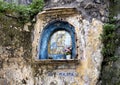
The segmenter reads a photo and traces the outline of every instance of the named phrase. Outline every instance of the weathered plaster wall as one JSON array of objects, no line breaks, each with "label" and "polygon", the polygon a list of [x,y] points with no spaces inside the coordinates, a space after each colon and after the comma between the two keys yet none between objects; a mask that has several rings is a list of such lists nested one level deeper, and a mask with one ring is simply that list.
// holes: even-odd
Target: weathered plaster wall
[{"label": "weathered plaster wall", "polygon": [[[46,69],[45,74],[41,74],[44,75],[44,78],[42,77],[43,80],[40,80],[42,78],[40,77],[39,82],[44,84],[45,85],[49,85],[49,82],[58,82],[58,85],[78,85],[95,85],[99,76],[100,72],[101,64],[102,60],[102,56],[100,52],[101,50],[100,34],[102,33],[102,22],[93,18],[91,22],[90,22],[87,20],[83,19],[82,15],[75,9],[69,8],[63,8],[59,9],[53,9],[44,11],[39,14],[38,15],[37,19],[38,19],[36,24],[35,27],[33,44],[33,61],[34,59],[36,60],[33,62],[37,62],[39,64],[44,63],[46,68],[46,62],[48,64],[52,62],[51,68],[52,68],[50,72],[51,74],[55,74],[49,77],[48,72],[49,74],[49,69]],[[56,20],[59,20],[66,21],[75,27],[75,32],[77,41],[76,41],[78,57],[77,55],[77,61],[78,63],[72,62],[68,60],[69,64],[67,64],[67,61],[60,62],[58,61],[61,64],[57,64],[57,61],[56,62],[51,60],[44,60],[44,62],[37,59],[36,58],[38,50],[35,49],[38,49],[39,43],[41,37],[40,36],[44,27],[49,23]],[[70,75],[67,74],[71,73],[70,74]],[[58,68],[53,68],[56,67]],[[51,79],[52,77],[52,81]],[[46,80],[47,79],[49,80]]]},{"label": "weathered plaster wall", "polygon": [[32,85],[34,84],[33,75],[32,69],[30,64],[31,58],[31,33],[30,29],[33,27],[29,27],[29,28],[26,32],[26,27],[28,24],[25,26],[17,21],[17,19],[10,17],[5,16],[5,14],[0,13],[0,85],[22,85],[27,83],[27,85]]},{"label": "weathered plaster wall", "polygon": [[[28,26],[24,26],[24,25],[17,22],[17,19],[14,19],[6,16],[2,14],[0,17],[0,35],[1,33],[0,40],[0,84],[5,85],[3,84],[10,85],[96,85],[97,80],[99,76],[101,67],[102,57],[100,53],[101,49],[101,43],[99,39],[100,35],[102,32],[102,27],[103,23],[99,20],[106,21],[107,19],[107,7],[106,2],[97,0],[91,1],[93,0],[46,0],[47,2],[46,1],[45,11],[42,12],[38,14],[36,24],[34,28],[34,33],[33,35],[31,31],[32,25],[28,24],[25,24]],[[78,47],[77,49],[78,55],[78,60],[68,61],[37,61],[37,56],[36,58],[38,42],[40,38],[40,35],[43,29],[49,22],[53,21],[55,20],[61,20],[69,22],[69,23],[75,27],[75,28],[77,39],[76,43]],[[50,9],[49,11],[49,8],[56,8],[54,7],[61,8],[62,6],[62,12],[57,12],[56,13],[57,9]],[[71,7],[75,8],[77,9],[68,9]]]}]

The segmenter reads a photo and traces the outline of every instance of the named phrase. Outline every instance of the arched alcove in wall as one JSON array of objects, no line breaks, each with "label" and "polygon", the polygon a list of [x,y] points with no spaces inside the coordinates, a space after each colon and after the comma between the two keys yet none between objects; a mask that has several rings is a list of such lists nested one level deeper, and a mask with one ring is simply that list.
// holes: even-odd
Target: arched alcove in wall
[{"label": "arched alcove in wall", "polygon": [[38,53],[39,60],[40,59],[56,59],[54,60],[59,59],[67,59],[65,58],[67,54],[66,55],[66,50],[69,49],[71,49],[69,54],[71,55],[71,59],[75,59],[76,55],[76,48],[75,39],[76,41],[75,36],[75,31],[74,27],[67,22],[65,21],[54,21],[50,23],[43,29],[41,36],[39,44]]}]

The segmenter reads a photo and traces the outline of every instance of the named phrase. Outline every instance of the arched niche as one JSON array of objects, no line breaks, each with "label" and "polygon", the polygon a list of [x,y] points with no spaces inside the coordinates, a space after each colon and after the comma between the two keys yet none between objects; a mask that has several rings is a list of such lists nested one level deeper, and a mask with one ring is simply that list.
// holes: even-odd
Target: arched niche
[{"label": "arched niche", "polygon": [[[57,60],[55,59],[61,59],[61,57],[64,57],[65,60],[65,54],[63,53],[64,48],[69,47],[70,45],[71,49],[71,59],[75,59],[76,55],[76,46],[75,39],[76,41],[75,36],[75,31],[74,27],[67,22],[63,21],[56,21],[49,23],[43,30],[41,36],[40,35],[40,39],[38,51],[38,55],[39,59],[51,59],[49,58]],[[60,36],[59,35],[63,36],[64,34],[68,36],[66,37],[69,37],[68,41],[69,39],[70,43],[64,44],[67,46],[64,46],[61,42],[61,45],[58,46],[58,43],[57,46],[55,47],[58,47],[53,49],[56,50],[58,50],[59,46],[63,46],[61,50],[62,52],[60,52],[60,48],[57,54],[56,52],[55,54],[55,52],[52,54],[49,52],[51,47],[51,44],[53,44],[53,42],[51,42],[52,38],[54,37],[58,38],[57,37],[56,35]],[[59,41],[55,40],[56,44],[58,42],[60,44]],[[60,38],[59,38],[59,39],[63,40]]]}]

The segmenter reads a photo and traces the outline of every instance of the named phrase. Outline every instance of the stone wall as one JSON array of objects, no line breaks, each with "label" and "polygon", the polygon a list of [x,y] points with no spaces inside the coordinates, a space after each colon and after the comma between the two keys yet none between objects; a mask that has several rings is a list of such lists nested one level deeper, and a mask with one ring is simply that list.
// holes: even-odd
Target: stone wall
[{"label": "stone wall", "polygon": [[95,18],[102,21],[106,21],[109,19],[107,19],[109,12],[108,8],[109,4],[109,1],[107,0],[43,0],[46,2],[45,5],[44,9],[56,8],[59,7],[57,8],[61,7],[65,8],[67,7],[72,8],[76,8],[81,14],[83,18],[88,20],[91,21],[93,17],[94,18]]},{"label": "stone wall", "polygon": [[26,31],[25,27],[28,25],[25,26],[22,24],[18,22],[16,18],[8,17],[1,13],[0,14],[0,35],[1,33],[0,40],[0,84],[3,85],[22,85],[26,83],[29,85],[33,85],[33,75],[31,65],[30,65],[31,57],[32,53],[31,55],[31,33],[30,29],[33,27],[29,27],[30,28]]},{"label": "stone wall", "polygon": [[[101,48],[100,35],[102,32],[102,25],[103,25],[102,21],[107,21],[107,16],[108,12],[107,8],[107,4],[104,0],[98,1],[100,0],[93,0],[95,1],[89,0],[45,0],[46,2],[46,6],[44,7],[44,11],[38,14],[36,23],[33,32],[33,26],[28,23],[25,24],[25,25],[18,23],[17,19],[14,19],[1,14],[0,19],[0,35],[1,33],[0,40],[0,84],[13,85],[96,85],[97,81],[99,77],[101,67],[102,57],[101,52],[100,54]],[[75,32],[77,39],[76,43],[77,47],[77,54],[78,52],[77,60],[73,60],[55,61],[47,60],[41,61],[37,58],[37,54],[40,36],[41,33],[45,26],[49,23],[56,20],[66,21],[75,27]]]},{"label": "stone wall", "polygon": [[[57,82],[58,84],[59,85],[81,85],[95,85],[99,77],[102,59],[102,56],[100,52],[101,50],[100,34],[102,33],[102,22],[94,18],[93,18],[91,22],[83,18],[81,14],[76,9],[72,8],[57,8],[53,9],[49,9],[42,12],[38,14],[37,21],[36,25],[35,26],[33,45],[33,58],[34,62],[38,63],[39,65],[43,64],[46,68],[50,68],[48,69],[44,69],[45,73],[40,75],[43,76],[41,81],[41,77],[37,78],[39,82],[39,84],[41,83],[45,85],[50,85],[51,82]],[[67,21],[69,23],[73,26],[75,27],[75,31],[77,42],[76,40],[77,50],[77,60],[69,61],[71,60],[63,60],[61,63],[58,59],[58,61],[47,60],[41,61],[37,58],[39,42],[41,38],[40,34],[41,36],[42,31],[46,25],[55,20]],[[51,67],[51,72],[50,70]],[[40,68],[39,70],[41,70]]]},{"label": "stone wall", "polygon": [[101,72],[101,74],[100,81],[102,85],[119,85],[120,83],[120,76],[119,78],[120,74],[120,65],[119,67],[120,61],[120,19],[119,14],[120,16],[120,10],[118,10],[119,6],[118,4],[120,3],[120,1],[119,1],[116,3],[112,3],[111,10],[112,11],[111,14],[115,16],[114,17],[117,21],[118,22],[114,23],[117,28],[116,32],[117,36],[116,36],[118,39],[118,46],[117,46],[114,54],[114,58],[118,58],[116,60],[112,60],[112,62],[106,65],[103,65]]},{"label": "stone wall", "polygon": [[[120,15],[119,17],[120,13],[120,9],[119,11],[120,5],[119,6],[120,2],[119,0],[115,0],[115,1],[110,3],[110,17],[112,15],[116,21],[115,23],[114,23],[117,28],[117,30],[115,31],[117,35],[118,36],[116,36],[118,40],[118,45],[117,43],[118,47],[117,45],[113,58],[114,57],[112,61],[108,64],[107,65],[103,65],[102,67],[100,80],[100,84],[103,85],[120,85],[120,76],[119,78],[120,74],[120,65],[119,67],[120,63]],[[115,57],[117,59],[114,60]]]},{"label": "stone wall", "polygon": [[113,58],[113,60],[112,58],[109,62],[108,60],[109,63],[107,64],[103,64],[102,67],[100,79],[100,82],[98,82],[102,85],[119,85],[120,83],[120,76],[119,78],[120,74],[120,65],[119,67],[120,61],[120,20],[116,23],[116,27],[118,25],[119,26],[116,31],[117,36],[116,36],[118,41],[117,48],[116,46],[115,52]]},{"label": "stone wall", "polygon": [[1,1],[5,1],[10,3],[21,4],[24,5],[22,4],[26,5],[30,4],[32,1],[33,0],[3,0]]}]

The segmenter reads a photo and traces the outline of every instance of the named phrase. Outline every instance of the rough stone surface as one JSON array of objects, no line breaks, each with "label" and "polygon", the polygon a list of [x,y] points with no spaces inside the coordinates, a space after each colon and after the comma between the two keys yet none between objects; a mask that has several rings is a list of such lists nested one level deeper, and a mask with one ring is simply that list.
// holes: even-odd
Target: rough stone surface
[{"label": "rough stone surface", "polygon": [[[110,62],[108,63],[110,64],[104,65],[102,67],[100,81],[101,85],[120,85],[120,76],[119,78],[120,74],[120,28],[119,26],[117,30],[116,29],[116,34],[119,35],[115,37],[118,37],[118,42],[119,40],[118,44],[117,48],[116,48],[114,56],[114,57],[117,59]],[[120,26],[120,19],[116,24],[116,26],[119,25]]]},{"label": "rough stone surface", "polygon": [[21,4],[24,5],[22,4],[26,5],[30,4],[32,1],[33,0],[3,0],[1,1],[5,1],[10,3]]},{"label": "rough stone surface", "polygon": [[119,43],[116,49],[115,54],[114,56],[118,59],[115,61],[110,62],[108,65],[103,65],[101,72],[100,82],[98,82],[102,85],[120,85],[120,15],[119,17],[120,13],[120,8],[119,10],[120,6],[119,3],[120,5],[120,0],[116,0],[116,1],[110,3],[110,7],[111,11],[110,9],[110,14],[114,16],[114,17],[117,21],[117,23],[113,23],[118,27],[116,31],[116,35],[117,34],[119,38],[118,39]]},{"label": "rough stone surface", "polygon": [[[77,47],[78,45],[77,52],[78,54],[77,59],[79,60],[78,62],[79,64],[74,63],[74,62],[69,63],[70,66],[67,68],[67,63],[64,61],[60,63],[62,64],[57,65],[57,63],[53,61],[54,64],[55,65],[50,67],[53,68],[50,74],[54,74],[49,77],[48,73],[49,71],[48,69],[44,70],[45,72],[41,75],[43,80],[41,80],[41,77],[37,78],[37,81],[39,81],[39,84],[50,85],[51,82],[51,85],[56,83],[59,85],[71,85],[75,83],[76,83],[79,85],[96,85],[97,80],[99,77],[101,67],[102,57],[101,52],[100,54],[101,48],[101,43],[99,38],[101,33],[102,33],[102,27],[103,23],[100,21],[94,18],[93,18],[91,22],[85,19],[84,20],[82,16],[76,9],[72,8],[61,8],[59,9],[52,9],[44,11],[38,14],[34,32],[34,39],[32,44],[33,48],[33,58],[34,62],[42,63],[43,61],[38,60],[36,56],[37,56],[38,50],[35,50],[38,48],[40,39],[41,39],[40,34],[41,36],[42,31],[46,25],[53,21],[57,20],[66,21],[75,27],[75,32],[77,41],[76,42]],[[47,64],[47,60],[43,62]],[[59,68],[54,69],[54,66]],[[61,68],[63,69],[60,69]],[[47,74],[44,74],[45,73]]]},{"label": "rough stone surface", "polygon": [[15,19],[8,17],[1,13],[0,16],[0,35],[1,33],[0,40],[0,85],[23,85],[25,82],[28,85],[32,85],[34,84],[33,75],[32,69],[30,64],[29,63],[31,62],[29,62],[31,58],[30,59],[31,52],[30,54],[31,48],[31,32],[24,31],[23,29],[23,25],[17,22],[17,19]]},{"label": "rough stone surface", "polygon": [[[43,12],[39,13],[37,17],[37,21],[35,27],[34,26],[34,30],[35,31],[31,30],[32,26],[30,23],[26,23],[25,25],[18,23],[16,19],[13,19],[2,14],[0,14],[0,84],[4,85],[96,85],[98,79],[100,74],[102,58],[101,52],[101,48],[100,35],[102,32],[102,25],[103,25],[102,21],[107,21],[108,11],[108,7],[107,9],[108,3],[104,0],[44,0],[46,1],[46,5]],[[76,43],[78,47],[77,50],[78,55],[77,58],[79,60],[71,61],[48,61],[50,60],[42,61],[38,60],[37,55],[37,48],[39,43],[40,35],[45,26],[50,22],[54,21],[55,20],[61,20],[66,21],[75,27],[75,32],[77,39]],[[114,85],[116,81],[119,84],[119,60],[110,66],[106,66],[104,69],[106,70],[102,73],[106,74],[104,77],[105,81],[109,81],[108,85]],[[113,74],[114,77],[109,77],[111,76],[107,74]],[[117,50],[118,52],[115,54],[119,54],[119,51]],[[114,67],[111,70],[110,67]],[[107,83],[106,83],[102,85],[107,85]],[[32,31],[34,32],[33,34]],[[110,82],[112,81],[113,83]]]},{"label": "rough stone surface", "polygon": [[107,16],[108,17],[109,10],[108,12],[109,1],[105,0],[45,0],[46,4],[45,2],[45,6],[44,9],[47,10],[45,9],[58,8],[60,7],[65,8],[67,7],[72,8],[70,7],[75,8],[81,13],[82,17],[88,20],[92,20],[92,18],[95,18],[104,21],[102,22],[106,22],[108,20]]}]

